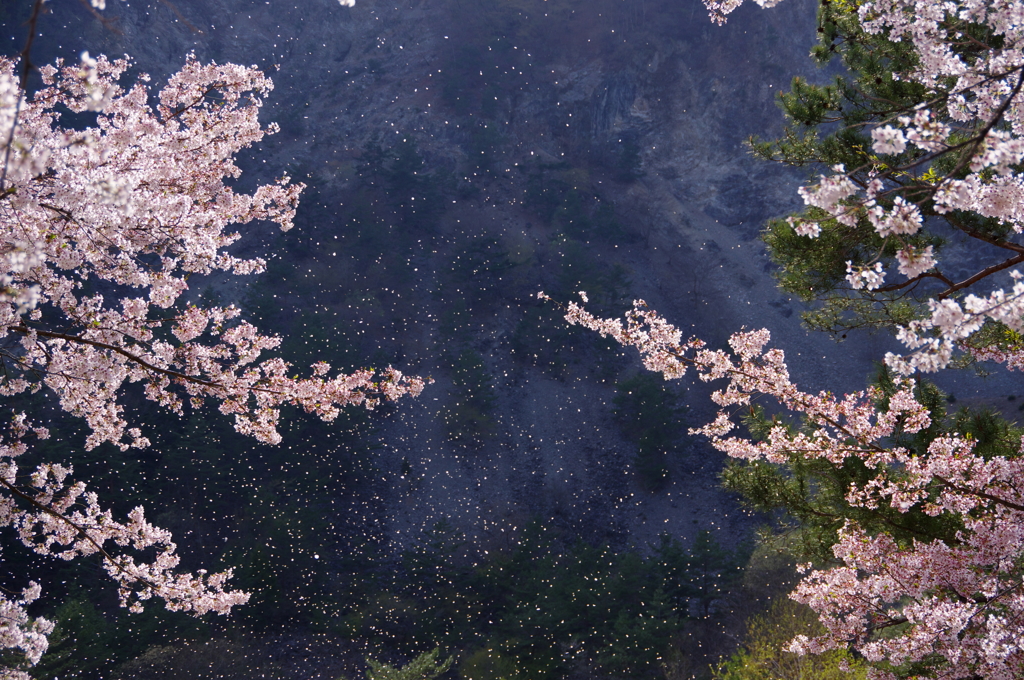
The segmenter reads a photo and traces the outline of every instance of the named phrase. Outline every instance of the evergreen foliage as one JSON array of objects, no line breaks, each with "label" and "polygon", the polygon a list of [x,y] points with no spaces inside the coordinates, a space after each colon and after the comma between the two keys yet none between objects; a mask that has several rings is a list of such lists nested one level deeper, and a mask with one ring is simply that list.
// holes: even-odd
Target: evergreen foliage
[{"label": "evergreen foliage", "polygon": [[[771,220],[762,236],[777,267],[778,284],[784,291],[816,304],[802,316],[809,327],[843,336],[851,328],[897,328],[925,314],[927,301],[961,296],[964,291],[991,288],[990,277],[1009,263],[1020,261],[1021,248],[1011,241],[1008,223],[959,210],[939,214],[931,198],[938,177],[962,178],[970,171],[965,159],[975,150],[971,144],[936,154],[909,144],[903,152],[882,158],[872,150],[871,129],[914,111],[919,102],[932,102],[932,116],[948,120],[952,83],[943,82],[935,91],[895,74],[906,73],[918,65],[911,40],[891,41],[886,33],[868,34],[857,14],[859,3],[842,0],[823,0],[818,8],[819,40],[811,55],[823,67],[838,59],[841,72],[823,85],[795,77],[789,91],[779,95],[779,104],[790,124],[782,137],[772,140],[750,139],[753,152],[763,159],[818,172],[842,165],[856,185],[864,188],[872,177],[881,177],[893,190],[877,202],[889,210],[896,195],[916,204],[925,218],[921,230],[898,241],[879,234],[863,215],[853,224],[842,224],[825,210],[810,205],[793,218],[818,224],[822,233],[813,239],[796,233],[791,220]],[[885,284],[873,290],[853,288],[847,279],[848,261],[853,270],[880,262],[887,268],[895,264],[897,251],[906,246],[922,249],[931,246],[941,263],[947,257],[948,270],[934,269],[912,278]],[[968,55],[999,39],[975,24],[960,23],[965,40],[957,49]],[[976,131],[964,127],[951,142],[968,140]]]},{"label": "evergreen foliage", "polygon": [[816,635],[823,631],[815,613],[806,606],[783,597],[771,605],[770,610],[749,618],[742,647],[714,668],[713,680],[864,680],[866,676],[866,664],[847,650],[834,650],[815,656],[801,656],[787,650],[790,641],[797,635]]},{"label": "evergreen foliage", "polygon": [[[862,488],[878,475],[878,471],[852,455],[840,465],[821,459],[809,459],[793,450],[788,463],[779,465],[761,461],[730,461],[721,474],[724,487],[740,494],[750,507],[780,520],[783,530],[795,532],[797,542],[789,547],[802,559],[825,564],[834,560],[831,548],[837,541],[837,533],[849,519],[873,533],[885,532],[901,543],[938,540],[955,543],[963,525],[948,515],[931,516],[918,506],[904,513],[886,503],[872,509],[849,504],[848,495],[854,485]],[[960,433],[976,442],[975,452],[984,457],[1016,456],[1023,431],[991,411],[963,409],[948,415],[946,396],[930,382],[920,382],[914,396],[931,410],[932,425],[911,435],[898,429],[892,439],[892,446],[906,447],[913,455],[926,456],[929,445],[939,437]],[[754,407],[743,421],[756,439],[766,439],[771,429],[783,421],[766,414],[762,408]],[[883,392],[878,408],[887,408],[887,399],[893,392],[892,374],[881,367],[875,383]],[[797,424],[788,424],[790,432],[801,427]]]},{"label": "evergreen foliage", "polygon": [[367,673],[367,680],[431,680],[445,673],[452,665],[454,658],[450,656],[438,662],[439,648],[421,654],[404,666],[398,668],[383,664],[369,658],[366,661],[370,668]]}]

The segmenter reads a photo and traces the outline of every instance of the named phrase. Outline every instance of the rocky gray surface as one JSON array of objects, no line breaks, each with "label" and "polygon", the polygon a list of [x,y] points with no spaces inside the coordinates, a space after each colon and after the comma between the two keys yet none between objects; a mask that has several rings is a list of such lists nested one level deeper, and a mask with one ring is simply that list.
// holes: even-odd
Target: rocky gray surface
[{"label": "rocky gray surface", "polygon": [[[797,383],[812,389],[859,389],[890,341],[870,337],[837,347],[824,337],[808,335],[799,325],[800,304],[777,291],[758,234],[765,219],[797,208],[798,174],[750,158],[742,142],[750,135],[773,135],[782,129],[774,95],[797,73],[820,79],[805,57],[815,35],[813,1],[789,0],[770,12],[744,6],[725,27],[712,26],[698,2],[648,2],[644,21],[635,14],[584,27],[551,50],[540,78],[497,104],[504,117],[495,166],[509,181],[482,180],[467,157],[469,132],[442,99],[439,73],[450,54],[458,13],[473,10],[453,2],[385,2],[362,0],[350,11],[333,0],[161,2],[145,0],[110,1],[105,25],[74,0],[61,0],[42,26],[36,61],[81,52],[127,53],[157,81],[174,71],[191,50],[201,59],[255,64],[272,71],[277,86],[263,113],[282,127],[246,160],[247,181],[295,171],[327,201],[355,190],[358,155],[373,135],[414,135],[431,169],[448,169],[481,191],[458,201],[442,216],[437,244],[457,244],[464,234],[489,235],[527,254],[541,249],[555,234],[521,206],[522,188],[513,169],[538,157],[551,162],[571,160],[581,187],[611,196],[619,216],[640,239],[623,246],[593,244],[598,256],[624,267],[632,280],[630,295],[643,298],[680,326],[719,346],[738,328],[766,327],[791,358]],[[500,309],[479,324],[473,343],[497,383],[499,433],[479,449],[452,444],[444,433],[441,415],[451,398],[447,367],[439,362],[438,322],[445,303],[433,296],[430,272],[397,341],[411,370],[438,378],[419,401],[404,404],[382,429],[380,518],[397,549],[440,518],[450,518],[476,538],[481,550],[508,544],[526,520],[537,515],[591,540],[643,547],[665,531],[688,540],[700,529],[713,529],[729,544],[748,534],[753,521],[716,487],[721,457],[698,439],[683,440],[671,461],[672,482],[658,494],[641,491],[629,463],[635,452],[611,420],[612,380],[597,382],[580,367],[559,378],[515,363],[508,342],[528,302]],[[641,176],[625,182],[600,168],[625,139],[638,145]],[[712,416],[706,387],[683,382],[692,425]],[[348,263],[328,275],[326,264],[309,276],[364,276],[366,264]],[[368,307],[360,333],[391,333]],[[273,235],[257,232],[249,247],[262,249]],[[524,293],[543,288],[543,273],[536,282],[517,282]],[[222,284],[223,290],[242,300],[245,289]],[[401,475],[402,458],[412,461],[414,476]],[[353,302],[326,298],[325,311]],[[9,45],[19,45],[21,37],[12,31]]]}]

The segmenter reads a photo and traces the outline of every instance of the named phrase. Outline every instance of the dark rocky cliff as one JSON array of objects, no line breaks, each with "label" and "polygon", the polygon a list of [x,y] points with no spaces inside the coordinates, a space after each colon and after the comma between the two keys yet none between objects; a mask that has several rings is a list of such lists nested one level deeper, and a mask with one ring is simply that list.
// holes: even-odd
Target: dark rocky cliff
[{"label": "dark rocky cliff", "polygon": [[[687,536],[695,526],[731,526],[730,502],[713,496],[715,460],[700,442],[683,441],[672,462],[675,482],[657,495],[642,493],[630,484],[630,449],[610,420],[611,380],[595,381],[586,364],[605,359],[578,349],[579,363],[558,376],[515,362],[509,342],[535,290],[551,288],[560,254],[552,241],[567,230],[524,207],[525,169],[539,160],[552,167],[539,182],[567,182],[588,201],[593,195],[613,207],[624,234],[619,244],[570,231],[600,261],[623,267],[630,282],[619,303],[641,296],[678,323],[718,343],[739,326],[769,325],[789,351],[811,351],[789,303],[774,290],[756,235],[764,218],[795,206],[795,176],[752,161],[742,144],[746,137],[780,129],[773,95],[795,73],[808,70],[804,57],[814,36],[812,7],[792,1],[771,12],[744,9],[725,27],[712,26],[699,3],[647,2],[643,17],[637,3],[606,3],[607,17],[598,8],[552,9],[551,17],[529,17],[530,2],[505,10],[450,2],[397,4],[363,1],[350,11],[329,0],[303,3],[219,1],[166,3],[132,0],[110,3],[105,26],[72,1],[56,5],[42,30],[43,51],[71,56],[81,49],[128,54],[159,83],[192,50],[202,59],[258,64],[272,70],[276,87],[265,108],[265,120],[280,122],[283,131],[254,151],[247,172],[272,176],[287,169],[311,185],[299,224],[329,234],[327,207],[350,200],[361,185],[358,168],[370,138],[414,138],[426,172],[447,171],[458,185],[420,254],[419,293],[399,338],[372,323],[394,324],[396,314],[366,314],[365,349],[380,341],[403,349],[405,367],[439,379],[419,403],[404,405],[383,437],[396,460],[381,466],[394,471],[403,455],[420,466],[424,482],[413,490],[394,485],[390,513],[397,529],[451,514],[480,529],[521,505],[521,513],[556,512],[584,531],[616,531],[642,544],[664,529]],[[497,385],[499,432],[471,452],[448,445],[438,412],[451,397],[438,321],[446,312],[446,299],[436,294],[438,271],[467,238],[488,237],[522,253],[513,290],[493,291],[505,303],[473,316],[469,346],[482,355]],[[373,263],[348,263],[346,272],[321,276],[317,302],[330,312],[346,298],[325,290],[368,275]],[[690,423],[705,417],[708,409],[700,396],[690,404]],[[618,364],[612,376],[637,370],[633,361]],[[810,380],[835,370],[822,366],[810,369]],[[322,252],[305,254],[324,268]]]},{"label": "dark rocky cliff", "polygon": [[[264,116],[282,127],[245,161],[243,183],[288,172],[309,184],[294,234],[284,237],[257,229],[244,248],[278,252],[270,272],[248,288],[232,282],[215,281],[215,292],[244,304],[259,300],[263,323],[309,340],[331,362],[391,363],[437,380],[421,397],[384,416],[375,435],[377,481],[352,492],[364,509],[351,531],[372,531],[397,551],[441,519],[450,519],[487,551],[509,544],[533,516],[589,541],[644,548],[666,532],[687,542],[706,529],[730,546],[749,534],[754,522],[716,487],[721,456],[683,430],[661,459],[669,475],[656,485],[645,484],[635,468],[637,446],[613,419],[614,383],[638,372],[638,361],[585,335],[565,332],[554,308],[538,306],[533,297],[541,289],[567,296],[586,286],[607,313],[619,313],[636,297],[715,345],[739,328],[767,326],[790,355],[805,358],[794,371],[802,385],[859,388],[870,369],[870,344],[825,358],[828,340],[809,336],[799,327],[798,305],[778,293],[757,235],[765,219],[796,207],[797,175],[753,161],[742,143],[748,136],[777,134],[782,123],[773,98],[794,74],[809,71],[806,55],[815,36],[813,3],[790,0],[770,12],[747,6],[725,27],[714,27],[696,0],[571,3],[361,2],[351,11],[332,0],[290,2],[111,0],[104,25],[74,0],[62,0],[44,20],[35,61],[90,52],[127,53],[158,82],[194,51],[200,59],[252,63],[274,70],[275,87]],[[684,382],[671,387],[687,408],[686,425],[702,424],[711,416],[706,387]],[[486,408],[474,417],[460,365],[490,385]],[[22,42],[16,25],[7,24],[12,46]],[[340,359],[330,353],[339,343],[350,352]]]}]

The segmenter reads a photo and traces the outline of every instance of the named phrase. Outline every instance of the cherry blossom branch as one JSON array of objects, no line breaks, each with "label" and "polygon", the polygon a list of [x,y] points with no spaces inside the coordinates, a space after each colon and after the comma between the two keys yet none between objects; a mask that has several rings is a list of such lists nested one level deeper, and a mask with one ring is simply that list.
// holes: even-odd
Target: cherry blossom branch
[{"label": "cherry blossom branch", "polygon": [[[33,619],[27,613],[26,606],[38,599],[41,591],[38,583],[30,582],[29,586],[23,590],[19,599],[10,599],[4,594],[0,592],[0,638],[5,649],[17,649],[23,654],[28,665],[36,665],[48,647],[47,636],[54,630],[54,623],[41,617]],[[27,673],[19,669],[2,668],[4,680],[32,680]]]},{"label": "cherry blossom branch", "polygon": [[[141,602],[155,595],[163,599],[169,609],[201,614],[211,611],[226,613],[235,605],[248,601],[248,594],[237,591],[225,591],[223,587],[231,575],[231,570],[208,576],[202,569],[196,576],[173,573],[179,562],[170,534],[147,523],[141,507],[129,512],[127,524],[115,521],[110,512],[99,509],[96,494],[87,491],[81,481],[67,486],[66,479],[73,470],[60,465],[40,464],[30,478],[35,495],[25,492],[16,484],[17,466],[14,460],[26,451],[24,436],[33,430],[41,439],[50,436],[44,428],[32,428],[22,413],[13,418],[11,439],[0,439],[0,520],[0,526],[14,527],[24,544],[39,554],[67,560],[96,553],[102,557],[105,570],[118,585],[120,602],[134,612],[141,610]],[[107,540],[138,550],[154,547],[158,553],[152,564],[138,564],[126,555],[116,556],[107,551],[103,545]],[[29,511],[18,508],[13,499],[28,505]]]},{"label": "cherry blossom branch", "polygon": [[1001,122],[1010,105],[1020,93],[1024,82],[1024,66],[1018,66],[1006,74],[1017,72],[1017,81],[1012,90],[1004,99],[1002,103],[974,138],[945,149],[944,153],[954,152],[971,144],[971,151],[966,154],[954,168],[945,175],[944,180],[953,179],[972,163],[975,155],[996,125]]},{"label": "cherry blossom branch", "polygon": [[[28,77],[33,67],[30,58],[31,50],[36,34],[36,29],[38,18],[43,8],[44,0],[35,0],[32,12],[28,21],[28,35],[25,46],[20,54],[23,63],[19,89],[22,94],[27,90]],[[7,193],[6,181],[10,162],[10,154],[21,108],[22,98],[18,97],[14,110],[6,144],[3,169],[0,173],[0,191]]]},{"label": "cherry blossom branch", "polygon": [[[822,460],[841,468],[851,459],[861,461],[873,474],[863,484],[849,484],[845,499],[851,509],[878,510],[884,503],[899,513],[915,512],[948,518],[962,528],[951,539],[929,538],[900,544],[880,527],[907,529],[901,522],[883,521],[872,535],[848,519],[832,549],[838,566],[812,571],[801,580],[791,597],[814,608],[827,632],[814,638],[797,636],[790,651],[815,653],[852,644],[887,679],[886,670],[925,659],[940,658],[950,677],[1017,678],[1024,669],[1024,598],[1017,597],[1021,584],[1018,566],[1024,558],[1024,456],[986,458],[973,453],[975,440],[952,433],[932,439],[924,453],[891,445],[897,427],[910,435],[931,426],[930,413],[913,397],[914,381],[899,377],[883,411],[877,404],[882,393],[872,389],[840,397],[824,392],[812,396],[791,384],[782,351],[764,348],[768,331],[739,332],[730,338],[732,354],[709,350],[696,338],[683,342],[681,332],[637,300],[625,320],[596,318],[574,302],[564,307],[567,322],[586,327],[639,350],[645,367],[673,380],[683,376],[687,368],[695,368],[701,381],[724,380],[728,384],[711,396],[720,409],[713,423],[690,431],[707,435],[714,447],[732,457],[786,464],[793,459]],[[735,426],[725,408],[748,403],[758,393],[773,397],[787,410],[804,418],[805,428],[795,431],[776,423],[761,442],[728,435]],[[880,630],[901,628],[881,636]]]},{"label": "cherry blossom branch", "polygon": [[[878,292],[893,292],[901,290],[908,287],[914,286],[926,279],[931,278],[937,279],[948,286],[947,291],[957,284],[940,272],[925,272],[905,281],[888,284],[873,289]],[[940,296],[947,294],[944,291]]]},{"label": "cherry blossom branch", "polygon": [[1024,246],[1009,241],[989,237],[975,229],[970,228],[958,219],[954,213],[944,215],[944,219],[952,225],[958,230],[971,237],[994,246],[1020,253],[1024,253]]},{"label": "cherry blossom branch", "polygon": [[1003,271],[1019,264],[1024,263],[1024,253],[985,268],[974,275],[956,284],[951,286],[936,297],[940,300],[945,299],[954,293],[969,287],[981,280],[989,276],[998,272]]},{"label": "cherry blossom branch", "polygon": [[[273,84],[259,70],[233,65],[201,64],[192,56],[154,97],[141,80],[125,90],[119,83],[130,62],[82,54],[79,63],[39,67],[43,87],[30,98],[25,95],[36,22],[45,5],[35,0],[19,76],[16,61],[0,57],[0,129],[6,138],[0,184],[0,336],[1,396],[8,397],[47,386],[56,391],[61,409],[84,418],[90,429],[86,449],[107,441],[123,448],[149,445],[141,430],[126,423],[120,399],[126,382],[145,381],[145,397],[180,413],[185,399],[198,406],[207,397],[220,401],[220,412],[235,417],[235,429],[269,443],[280,441],[276,423],[283,404],[294,404],[329,422],[347,405],[375,406],[378,402],[418,394],[427,382],[390,368],[328,377],[331,367],[323,361],[313,365],[310,378],[289,377],[290,365],[281,359],[257,360],[281,341],[240,320],[237,307],[190,307],[166,320],[159,311],[177,307],[193,278],[219,271],[247,274],[263,271],[265,260],[236,258],[225,250],[241,236],[241,225],[268,221],[290,230],[303,186],[284,177],[249,194],[235,192],[235,155],[278,127],[260,127],[259,108]],[[19,487],[15,459],[27,449],[21,437],[29,431],[23,414],[15,417],[12,440],[0,439],[0,526],[13,528],[28,548],[63,560],[99,553],[105,571],[117,584],[121,604],[136,612],[150,597],[161,597],[169,609],[198,614],[227,611],[249,599],[246,593],[224,590],[232,572],[175,574],[179,559],[169,533],[146,522],[142,508],[133,509],[125,522],[117,522],[83,483],[65,484],[71,468],[41,463],[30,477],[31,489]],[[0,594],[0,650],[20,650],[29,665],[39,661],[52,623],[28,617],[25,607],[39,596],[34,582],[17,600]],[[95,112],[95,125],[84,129],[60,128],[60,111]],[[128,550],[157,550],[148,564],[104,549],[108,539]],[[112,300],[83,290],[95,280],[102,290],[132,290],[138,296]],[[3,678],[27,678],[21,669],[0,667]],[[39,328],[46,309],[49,331]]]},{"label": "cherry blossom branch", "polygon": [[[9,493],[19,498],[38,510],[68,525],[75,530],[77,536],[89,542],[95,551],[101,555],[105,560],[114,565],[118,565],[117,559],[103,548],[89,533],[87,528],[74,522],[66,516],[53,510],[53,509],[20,490],[17,486],[0,477],[0,486],[6,488]],[[143,579],[142,583],[151,589],[158,588],[158,584]],[[132,575],[118,567],[128,577],[132,579]],[[51,554],[46,551],[42,554]]]},{"label": "cherry blossom branch", "polygon": [[10,330],[25,335],[35,335],[41,337],[64,340],[70,342],[86,345],[114,352],[127,358],[149,371],[206,387],[218,389],[224,389],[223,385],[155,366],[136,354],[130,352],[118,346],[93,340],[80,336],[34,329],[33,330],[23,325],[10,327]]},{"label": "cherry blossom branch", "polygon": [[[172,307],[189,286],[189,277],[224,269],[240,274],[262,271],[264,260],[240,260],[222,251],[241,234],[226,229],[233,225],[268,219],[290,229],[302,185],[291,185],[288,177],[248,195],[236,194],[223,180],[240,172],[232,163],[233,153],[263,138],[257,111],[273,84],[258,71],[230,65],[203,65],[191,58],[160,93],[155,111],[142,84],[124,92],[117,83],[129,63],[85,56],[80,66],[41,67],[44,86],[25,106],[10,153],[19,202],[0,212],[0,224],[8,226],[7,251],[0,253],[0,333],[24,337],[18,363],[24,373],[0,387],[0,393],[13,394],[32,388],[39,377],[59,394],[62,406],[84,417],[92,430],[87,448],[108,440],[120,446],[145,446],[145,437],[122,441],[128,427],[116,398],[123,381],[147,380],[146,397],[179,412],[184,398],[220,400],[222,412],[235,416],[236,429],[271,443],[281,439],[276,429],[280,405],[294,403],[328,421],[346,404],[361,404],[372,408],[379,400],[417,394],[426,382],[389,368],[326,379],[326,364],[316,364],[312,378],[301,380],[287,377],[288,365],[277,358],[255,363],[261,353],[280,343],[244,322],[223,330],[223,320],[238,315],[238,309],[191,309],[171,330],[177,343],[154,337],[153,312]],[[76,292],[87,277],[149,292],[148,297],[122,299],[118,310],[98,295],[83,297]],[[73,131],[57,129],[50,111],[54,106],[97,111],[97,128]],[[87,332],[34,331],[43,305]],[[13,81],[12,64],[0,63],[0,84]],[[219,94],[215,105],[207,104],[212,92]]]},{"label": "cherry blossom branch", "polygon": [[962,493],[966,493],[973,494],[1002,506],[1024,513],[1024,504],[1010,501],[982,490],[972,489],[958,485],[946,479],[940,475],[935,475],[935,479],[953,490]]},{"label": "cherry blossom branch", "polygon": [[927,278],[935,278],[947,284],[947,288],[936,294],[936,299],[942,300],[947,298],[956,292],[967,288],[989,276],[1024,262],[1024,251],[1021,254],[990,266],[959,282],[955,283],[950,279],[939,272],[926,272],[906,281],[884,285],[874,289],[879,292],[891,292],[902,289],[917,283]]}]

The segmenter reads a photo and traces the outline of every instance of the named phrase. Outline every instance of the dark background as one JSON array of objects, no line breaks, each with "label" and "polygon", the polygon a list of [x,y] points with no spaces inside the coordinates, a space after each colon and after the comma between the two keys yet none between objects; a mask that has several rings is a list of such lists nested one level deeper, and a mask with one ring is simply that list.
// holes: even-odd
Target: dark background
[{"label": "dark background", "polygon": [[[292,412],[278,448],[241,438],[217,412],[189,412],[182,420],[144,404],[132,412],[154,444],[141,454],[104,447],[85,453],[80,423],[50,413],[58,435],[34,454],[41,460],[67,462],[120,513],[142,503],[155,523],[173,530],[188,569],[236,567],[236,586],[252,590],[253,601],[227,618],[197,621],[151,608],[143,615],[125,615],[94,563],[63,565],[28,558],[5,536],[3,583],[21,587],[27,572],[45,583],[39,611],[61,622],[38,677],[330,678],[359,675],[364,654],[397,662],[438,645],[458,658],[449,678],[692,677],[735,645],[744,619],[786,585],[787,564],[751,547],[752,530],[760,523],[716,486],[722,456],[686,431],[713,416],[707,387],[642,373],[636,358],[592,334],[568,328],[554,307],[535,301],[538,289],[564,302],[585,289],[596,312],[619,316],[637,297],[717,347],[741,327],[769,326],[804,388],[860,389],[886,341],[869,338],[836,351],[827,338],[809,336],[799,327],[799,304],[778,293],[758,234],[765,219],[795,209],[800,175],[754,161],[742,141],[782,130],[774,96],[796,73],[819,79],[806,56],[816,34],[812,3],[790,0],[771,12],[744,6],[725,27],[715,27],[694,0],[498,0],[386,3],[363,0],[352,10],[327,0],[110,2],[101,20],[82,3],[58,0],[40,23],[33,61],[74,60],[80,52],[132,55],[135,69],[152,75],[154,89],[194,51],[200,59],[255,64],[270,71],[276,86],[261,115],[282,129],[241,158],[243,188],[287,174],[307,183],[293,232],[252,227],[239,252],[271,254],[267,273],[245,280],[214,278],[192,285],[191,299],[238,303],[261,328],[285,335],[280,354],[301,369],[321,358],[341,369],[389,365],[436,380],[421,396],[368,414],[354,409],[330,426]],[[10,0],[0,6],[6,55],[21,51],[31,2]],[[45,395],[22,407],[49,413]]]}]

